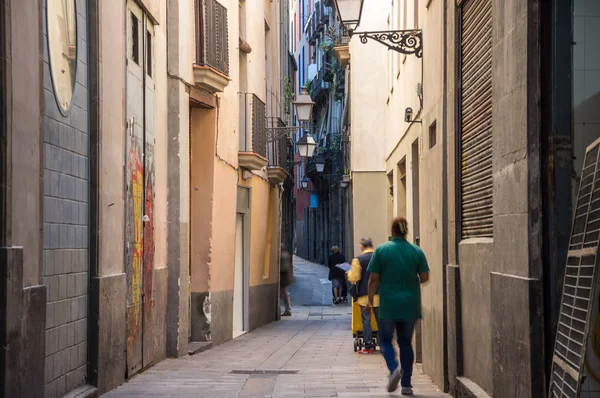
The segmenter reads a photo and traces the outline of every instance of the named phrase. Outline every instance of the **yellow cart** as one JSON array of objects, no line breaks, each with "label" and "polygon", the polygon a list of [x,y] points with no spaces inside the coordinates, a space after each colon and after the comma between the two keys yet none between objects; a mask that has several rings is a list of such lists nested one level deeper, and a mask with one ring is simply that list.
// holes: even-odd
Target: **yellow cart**
[{"label": "yellow cart", "polygon": [[[352,321],[351,319],[352,332],[354,339],[354,352],[360,350],[365,347],[365,342],[363,337],[362,328],[362,319],[360,306],[352,298]],[[373,333],[374,342],[377,348],[378,344],[379,346],[377,333],[378,329],[377,323],[374,315],[372,311],[371,316],[371,326]]]}]

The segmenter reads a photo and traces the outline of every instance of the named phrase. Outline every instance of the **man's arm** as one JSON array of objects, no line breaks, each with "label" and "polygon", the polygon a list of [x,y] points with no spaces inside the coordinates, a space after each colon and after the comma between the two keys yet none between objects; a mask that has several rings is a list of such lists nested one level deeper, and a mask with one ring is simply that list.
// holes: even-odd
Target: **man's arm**
[{"label": "man's arm", "polygon": [[359,262],[356,258],[352,260],[351,267],[350,271],[347,272],[347,276],[348,280],[351,284],[355,284],[360,281],[362,272],[362,267]]},{"label": "man's arm", "polygon": [[418,274],[421,285],[429,280],[429,274],[430,270],[424,253],[423,251],[419,249],[419,263]]},{"label": "man's arm", "polygon": [[380,281],[380,274],[378,273],[371,273],[369,278],[368,287],[368,301],[370,308],[371,306],[372,308],[373,304],[374,297],[379,287]]}]

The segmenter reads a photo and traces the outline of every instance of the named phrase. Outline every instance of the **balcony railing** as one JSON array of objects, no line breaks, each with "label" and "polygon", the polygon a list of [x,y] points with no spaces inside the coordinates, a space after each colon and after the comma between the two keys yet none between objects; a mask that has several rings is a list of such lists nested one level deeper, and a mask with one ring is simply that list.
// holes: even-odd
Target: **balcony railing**
[{"label": "balcony railing", "polygon": [[307,30],[307,35],[309,42],[311,45],[315,45],[316,41],[319,36],[319,32],[317,30],[317,25],[315,17],[315,13],[313,12],[309,21],[308,27]]},{"label": "balcony railing", "polygon": [[215,0],[196,0],[196,61],[197,65],[204,66],[212,68],[226,76],[229,76],[228,22],[227,9]]},{"label": "balcony railing", "polygon": [[255,94],[247,93],[239,93],[240,116],[239,121],[240,147],[240,152],[252,152],[264,158],[268,157],[267,156],[266,105]]},{"label": "balcony railing", "polygon": [[[284,134],[278,137],[275,134],[274,138],[268,140],[267,144],[269,165],[271,167],[279,167],[287,171],[288,169],[288,146],[289,136]],[[285,127],[285,124],[280,118],[270,120],[271,127]]]},{"label": "balcony railing", "polygon": [[325,80],[325,74],[328,73],[328,68],[322,68],[318,72],[311,84],[311,88],[310,89],[311,93],[311,97],[316,101],[320,96],[327,93],[331,84]]}]

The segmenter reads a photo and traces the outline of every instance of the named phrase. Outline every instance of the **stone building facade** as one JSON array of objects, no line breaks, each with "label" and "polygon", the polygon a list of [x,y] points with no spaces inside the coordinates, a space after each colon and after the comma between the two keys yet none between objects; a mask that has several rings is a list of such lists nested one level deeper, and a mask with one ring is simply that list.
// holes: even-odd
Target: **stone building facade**
[{"label": "stone building facade", "polygon": [[120,0],[116,4],[95,0],[47,0],[25,5],[15,1],[1,1],[0,88],[0,283],[0,340],[4,348],[0,361],[2,396],[57,397],[73,392],[85,395],[108,392],[132,376],[169,356],[176,357],[228,340],[278,318],[279,249],[282,239],[291,240],[291,224],[282,218],[283,203],[290,209],[292,199],[282,188],[291,184],[288,172],[288,139],[269,136],[267,127],[287,121],[282,78],[289,74],[286,2],[253,3],[206,0]]},{"label": "stone building facade", "polygon": [[[596,74],[600,50],[593,26],[598,21],[597,6],[588,1],[561,2],[474,0],[451,1],[433,0],[426,1],[394,0],[389,8],[372,9],[365,0],[360,31],[419,29],[423,36],[423,58],[391,52],[372,40],[363,45],[356,37],[350,43],[351,109],[349,128],[352,146],[352,177],[355,240],[366,234],[386,238],[392,217],[406,216],[410,226],[409,239],[423,248],[431,268],[431,280],[423,288],[423,319],[415,335],[417,358],[438,386],[458,396],[539,397],[548,395],[568,247],[577,190],[586,147],[600,137],[595,120],[598,113]],[[595,396],[599,388],[591,374],[600,364],[588,342],[588,366],[582,371],[588,375],[582,386],[582,396]],[[362,126],[370,124],[373,112],[363,112],[366,105],[384,113],[387,122],[378,140]],[[364,73],[367,66],[372,73],[386,76],[385,83],[375,86]],[[376,201],[378,216],[363,216],[363,208]],[[373,143],[368,149],[383,148],[375,160],[363,148],[365,142]],[[362,176],[361,165],[372,163],[373,177]],[[405,122],[405,108],[415,111],[411,122]],[[594,305],[591,316],[593,326],[599,310]]]}]

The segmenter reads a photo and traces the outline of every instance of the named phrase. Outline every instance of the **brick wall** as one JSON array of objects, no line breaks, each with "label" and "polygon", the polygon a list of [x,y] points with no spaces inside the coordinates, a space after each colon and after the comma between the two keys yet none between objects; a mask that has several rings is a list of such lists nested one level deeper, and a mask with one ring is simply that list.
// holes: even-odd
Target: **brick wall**
[{"label": "brick wall", "polygon": [[76,84],[70,109],[64,114],[60,112],[55,98],[49,65],[47,27],[44,28],[44,105],[45,109],[44,126],[44,244],[43,256],[44,264],[44,283],[47,288],[47,312],[45,378],[45,398],[59,396],[85,383],[87,359],[88,273],[88,240],[89,164],[87,51],[86,19],[87,9],[87,0],[77,0],[77,59]]}]

